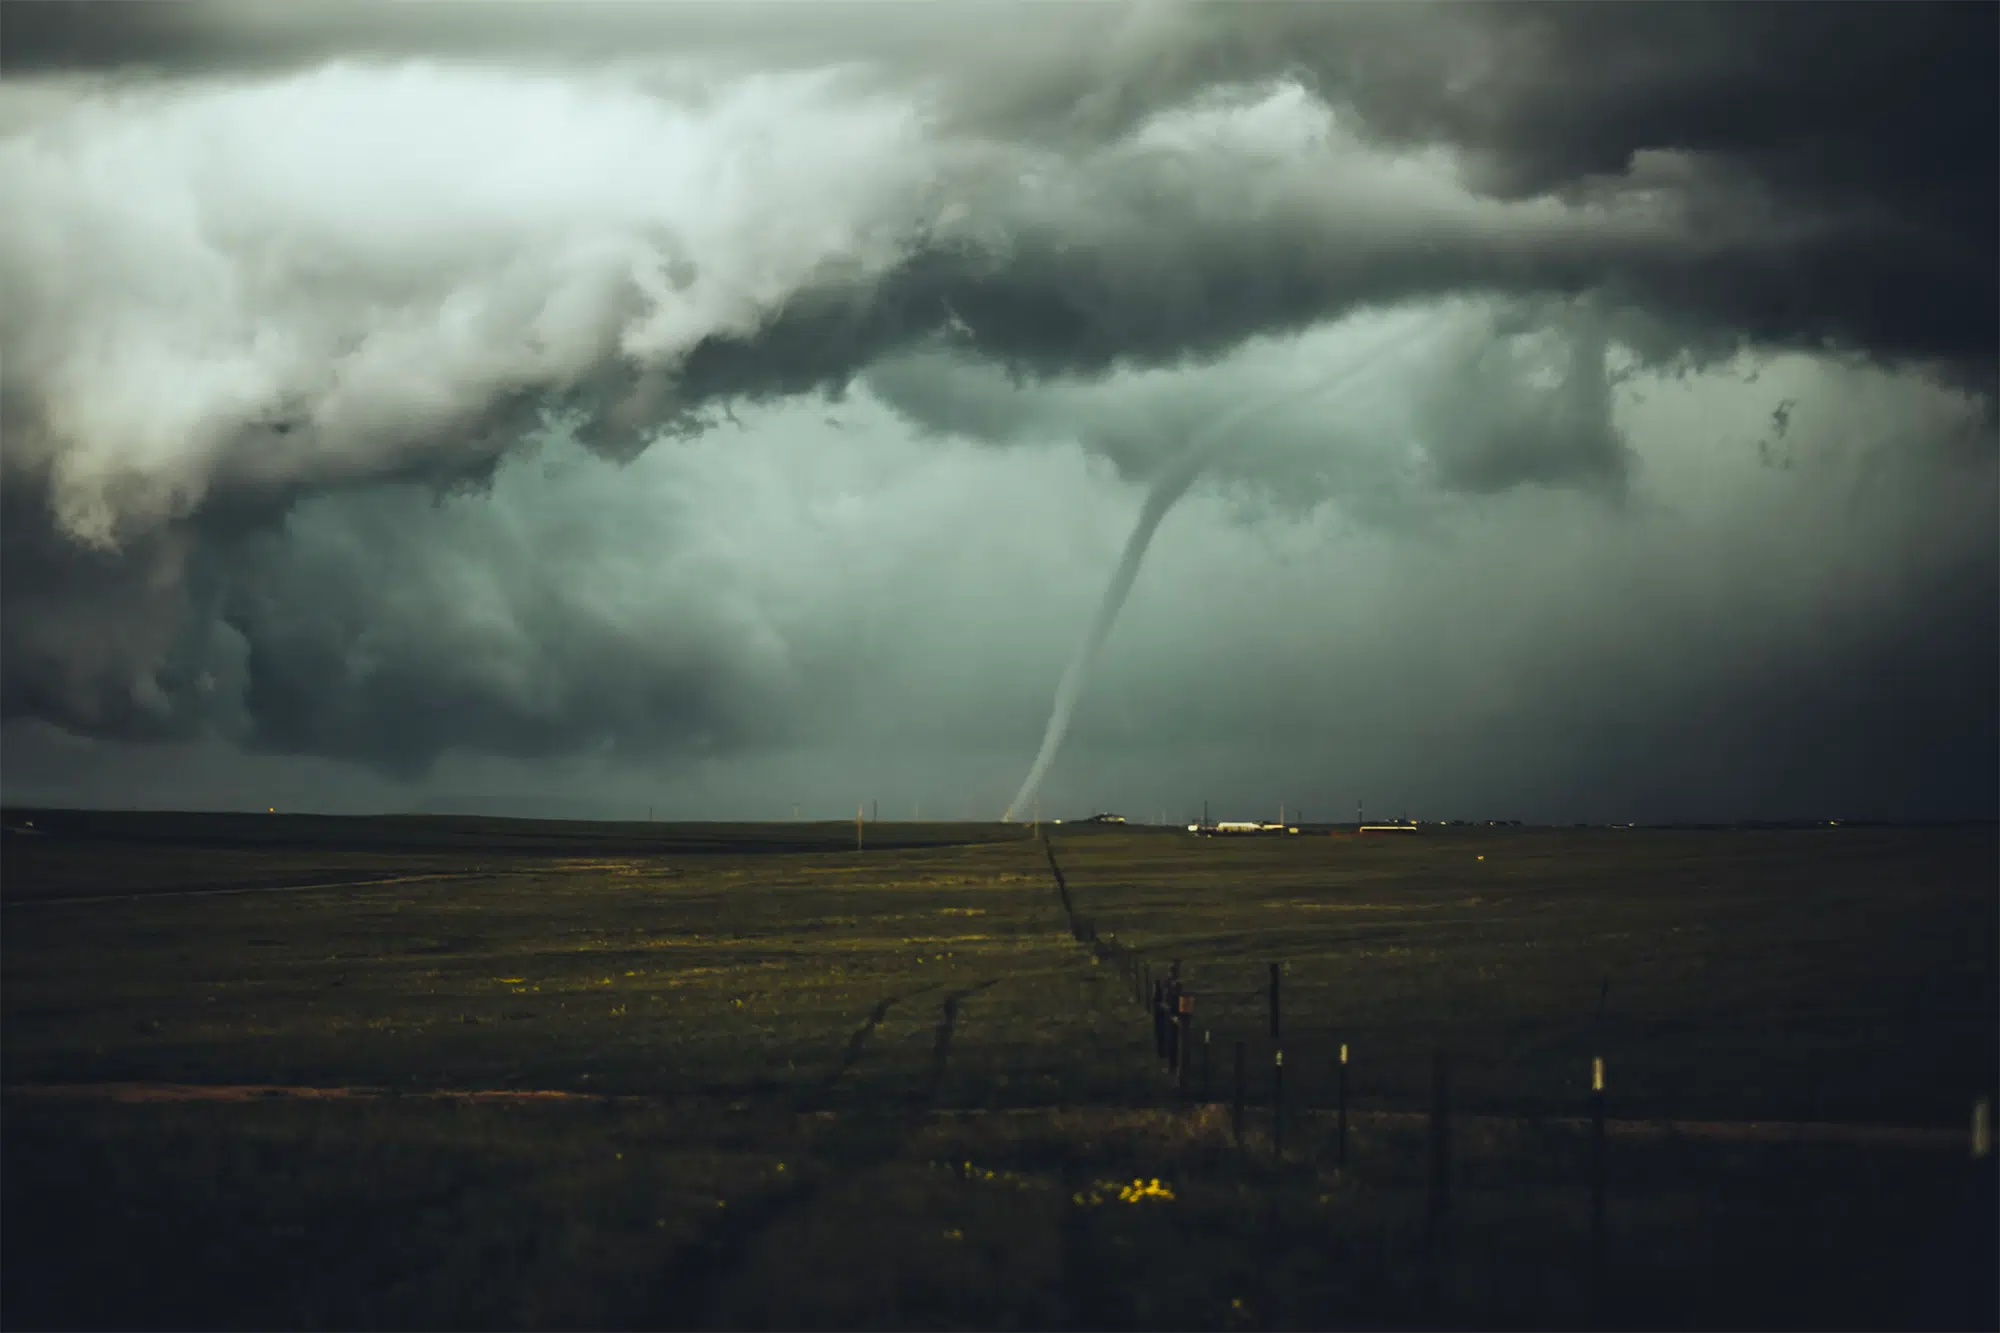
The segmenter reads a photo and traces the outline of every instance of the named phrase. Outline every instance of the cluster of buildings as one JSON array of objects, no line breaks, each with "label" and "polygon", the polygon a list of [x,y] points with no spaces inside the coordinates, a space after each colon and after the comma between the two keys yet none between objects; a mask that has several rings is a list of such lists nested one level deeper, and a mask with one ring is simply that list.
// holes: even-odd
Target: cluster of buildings
[{"label": "cluster of buildings", "polygon": [[[1187,831],[1198,836],[1236,836],[1299,835],[1302,829],[1281,819],[1277,822],[1261,821],[1210,821],[1205,814],[1200,821],[1186,825]],[[1353,827],[1359,834],[1413,834],[1420,830],[1420,822],[1413,820],[1400,820],[1395,822],[1359,823]],[[1122,815],[1106,812],[1092,815],[1082,823],[1102,825],[1124,825],[1129,821]],[[1486,826],[1519,826],[1519,821],[1483,820]],[[1449,821],[1454,826],[1476,825],[1483,821]],[[1437,821],[1436,826],[1444,826],[1446,821]]]},{"label": "cluster of buildings", "polygon": [[1298,834],[1298,826],[1289,826],[1283,823],[1263,823],[1252,821],[1221,821],[1211,824],[1196,823],[1188,826],[1189,831],[1204,836],[1259,835],[1270,834]]}]

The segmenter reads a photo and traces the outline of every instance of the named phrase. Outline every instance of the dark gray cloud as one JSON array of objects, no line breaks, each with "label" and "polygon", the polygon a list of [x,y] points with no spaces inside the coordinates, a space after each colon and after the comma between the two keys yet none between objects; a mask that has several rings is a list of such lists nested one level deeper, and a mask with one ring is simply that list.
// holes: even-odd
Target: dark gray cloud
[{"label": "dark gray cloud", "polygon": [[[1623,491],[1629,457],[1611,413],[1613,380],[1604,320],[1587,302],[1460,302],[1406,331],[1307,342],[1288,364],[1130,375],[1101,392],[1101,382],[1029,380],[950,347],[884,359],[869,370],[867,383],[922,429],[1000,444],[1075,439],[1134,479],[1149,480],[1209,424],[1240,403],[1265,404],[1203,468],[1210,475],[1247,481],[1294,505],[1355,496],[1366,450],[1357,437],[1388,427],[1408,437],[1436,484],[1450,491],[1491,492],[1526,484],[1576,486],[1615,496]],[[1383,383],[1395,383],[1407,419],[1387,422],[1380,413]]]},{"label": "dark gray cloud", "polygon": [[[1638,377],[1619,386],[1617,416],[1633,453],[1629,500],[1614,509],[1574,489],[1440,494],[1405,436],[1341,443],[1349,468],[1406,491],[1399,517],[1364,493],[1298,509],[1243,502],[1277,480],[1245,469],[1170,515],[1046,793],[1045,810],[1275,810],[1276,805],[1533,818],[1696,818],[1980,814],[1993,800],[1995,613],[2000,596],[1991,462],[1952,448],[1949,403],[1817,368],[1777,364],[1759,382]],[[421,491],[376,490],[312,502],[282,547],[218,572],[272,621],[221,637],[240,665],[254,647],[292,691],[243,692],[240,721],[211,729],[253,756],[207,742],[57,747],[13,729],[7,743],[12,789],[189,800],[528,810],[539,792],[571,813],[638,816],[647,804],[688,815],[837,817],[872,796],[888,811],[993,815],[1013,792],[1045,717],[1049,691],[1116,555],[1138,496],[1070,446],[1022,441],[1009,450],[897,435],[896,417],[862,388],[828,428],[812,403],[742,413],[746,430],[655,450],[622,468],[558,446],[505,465],[491,492],[430,503]],[[1783,399],[1794,399],[1795,470],[1758,467],[1753,442]],[[411,709],[419,698],[455,724],[479,715],[445,744]],[[370,766],[341,780],[312,755],[331,749]],[[647,677],[671,682],[679,698],[640,698]],[[227,696],[229,651],[207,657]],[[705,690],[690,660],[727,683]]]},{"label": "dark gray cloud", "polygon": [[[218,736],[254,749],[354,759],[406,777],[453,753],[750,755],[815,735],[869,658],[836,629],[748,631],[744,597],[668,597],[673,613],[592,603],[572,549],[541,524],[486,528],[463,514],[526,512],[483,491],[554,414],[602,457],[624,461],[720,430],[753,404],[864,391],[934,437],[1087,453],[1141,479],[1229,404],[1309,381],[1327,328],[1431,309],[1436,336],[1349,398],[1276,410],[1213,469],[1249,525],[1336,508],[1352,523],[1433,535],[1524,486],[1643,506],[1646,495],[1617,394],[1635,375],[1797,353],[1881,364],[1968,390],[1993,421],[2000,288],[1995,6],[1045,6],[1026,24],[1014,7],[12,5],[4,15],[0,241],[0,505],[0,699],[6,718],[146,742]],[[1767,405],[1743,448],[1809,467],[1787,405]],[[1983,645],[1983,611],[1930,589],[1939,622],[1908,639]],[[1846,661],[1882,651],[1858,632],[1827,643]],[[1971,430],[1959,449],[1990,459],[1991,433]]]},{"label": "dark gray cloud", "polygon": [[759,641],[757,626],[738,623],[726,609],[692,598],[675,599],[666,625],[660,608],[602,599],[576,581],[580,572],[504,529],[445,537],[425,521],[426,497],[403,489],[333,515],[307,511],[289,523],[283,536],[209,554],[236,566],[221,597],[216,626],[240,642],[244,742],[257,748],[361,761],[400,774],[421,774],[442,753],[461,745],[528,759],[583,751],[647,756],[729,753],[790,735],[795,720],[782,646]]},{"label": "dark gray cloud", "polygon": [[113,552],[81,545],[53,529],[40,494],[17,484],[0,491],[0,644],[5,670],[0,673],[0,716],[44,718],[83,732],[140,737],[186,736],[200,721],[177,704],[173,680],[186,677],[177,665],[185,655],[185,636],[197,625],[178,575],[191,533],[153,533],[125,551]]},{"label": "dark gray cloud", "polygon": [[[1207,90],[1291,76],[1357,117],[1365,132],[1397,147],[1454,147],[1473,190],[1513,200],[1561,191],[1673,193],[1717,228],[1706,248],[1612,274],[1586,267],[1583,280],[1616,280],[1635,301],[1688,311],[1760,339],[1831,340],[1884,354],[1938,359],[1990,386],[1995,334],[2000,99],[1993,56],[2000,34],[1993,5],[1859,2],[1830,8],[1747,4],[1374,6],[1041,6],[1031,26],[1002,3],[896,10],[842,4],[627,6],[126,5],[110,4],[17,3],[11,10],[4,58],[15,70],[271,71],[336,58],[423,55],[555,65],[653,57],[804,67],[838,62],[937,94],[963,124],[1003,138],[1070,145],[1108,141]],[[1107,312],[1079,301],[1066,313],[1027,299],[1044,334]]]}]

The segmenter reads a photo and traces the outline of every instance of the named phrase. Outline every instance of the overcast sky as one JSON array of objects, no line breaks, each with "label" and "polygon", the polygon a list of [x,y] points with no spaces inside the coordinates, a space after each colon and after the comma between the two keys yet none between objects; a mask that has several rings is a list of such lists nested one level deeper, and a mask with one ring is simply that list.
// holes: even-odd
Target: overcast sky
[{"label": "overcast sky", "polygon": [[0,15],[0,797],[11,803],[688,817],[999,817],[1035,757],[1054,696],[1147,500],[1195,479],[1159,525],[1040,794],[1044,815],[1354,814],[1554,820],[1991,817],[2000,798],[1999,6],[814,4],[53,5],[11,0]]}]

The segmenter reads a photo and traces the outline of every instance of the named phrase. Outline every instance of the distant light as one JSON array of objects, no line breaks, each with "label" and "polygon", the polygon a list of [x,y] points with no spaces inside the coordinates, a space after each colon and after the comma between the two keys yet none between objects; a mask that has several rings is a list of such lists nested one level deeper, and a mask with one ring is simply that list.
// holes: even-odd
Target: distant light
[{"label": "distant light", "polygon": [[1481,861],[1485,860],[1483,854],[1476,856],[1477,860]]},{"label": "distant light", "polygon": [[268,812],[275,814],[275,807],[270,807]]}]

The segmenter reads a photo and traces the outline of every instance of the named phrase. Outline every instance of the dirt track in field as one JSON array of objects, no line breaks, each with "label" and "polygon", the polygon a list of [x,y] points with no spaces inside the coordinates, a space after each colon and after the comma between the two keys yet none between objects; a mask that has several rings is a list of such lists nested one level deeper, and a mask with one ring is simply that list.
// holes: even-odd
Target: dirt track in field
[{"label": "dirt track in field", "polygon": [[[375,1100],[456,1101],[492,1104],[574,1103],[644,1105],[653,1099],[637,1096],[612,1096],[559,1089],[434,1089],[405,1092],[381,1087],[250,1084],[127,1083],[23,1084],[0,1090],[6,1098],[106,1101],[125,1103],[255,1103],[277,1101],[371,1101]],[[1680,1138],[1742,1143],[1846,1143],[1970,1148],[1968,1131],[1946,1127],[1815,1122],[1610,1119],[1605,1126],[1609,1137],[1644,1139]],[[1591,1123],[1580,1116],[1534,1120],[1499,1116],[1454,1115],[1453,1123],[1471,1128],[1524,1128],[1534,1124],[1583,1132]],[[1349,1114],[1354,1126],[1422,1125],[1427,1114],[1410,1111],[1357,1111]],[[962,1111],[958,1115],[1033,1115],[1035,1111]],[[1305,1114],[1317,1119],[1331,1114],[1316,1110]],[[1104,1108],[1107,1114],[1125,1114],[1121,1108]]]}]

